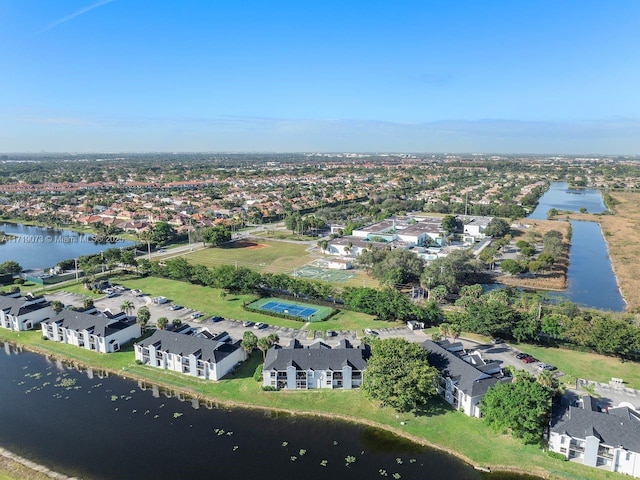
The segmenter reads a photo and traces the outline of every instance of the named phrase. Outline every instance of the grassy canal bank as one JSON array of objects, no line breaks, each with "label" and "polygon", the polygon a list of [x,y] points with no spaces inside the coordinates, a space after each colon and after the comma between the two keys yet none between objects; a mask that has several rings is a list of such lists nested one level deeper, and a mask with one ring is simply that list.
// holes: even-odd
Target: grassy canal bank
[{"label": "grassy canal bank", "polygon": [[[449,452],[474,465],[499,470],[511,470],[547,478],[590,479],[594,480],[621,478],[618,474],[590,468],[578,464],[552,459],[537,446],[524,445],[507,435],[497,434],[487,427],[481,420],[469,418],[438,400],[434,400],[428,409],[417,414],[398,414],[390,408],[382,408],[364,397],[362,391],[264,392],[252,377],[255,369],[262,361],[261,352],[256,352],[232,375],[218,382],[209,382],[141,365],[135,363],[131,346],[116,353],[105,355],[63,344],[43,340],[39,332],[20,332],[0,331],[0,338],[41,354],[50,355],[73,362],[80,366],[106,370],[127,378],[161,385],[167,389],[232,406],[279,410],[302,414],[339,418],[383,428],[413,441]],[[25,478],[13,475],[5,471],[7,478]]]}]

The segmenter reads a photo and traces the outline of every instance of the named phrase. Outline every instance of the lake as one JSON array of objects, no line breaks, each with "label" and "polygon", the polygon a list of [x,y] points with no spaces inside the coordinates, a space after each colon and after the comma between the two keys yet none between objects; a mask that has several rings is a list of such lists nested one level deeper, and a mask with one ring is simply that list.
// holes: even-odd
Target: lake
[{"label": "lake", "polygon": [[549,209],[554,208],[558,210],[563,210],[575,212],[579,212],[581,208],[586,208],[588,213],[603,213],[606,209],[602,196],[598,190],[588,189],[571,189],[566,182],[552,182],[549,189],[540,199],[536,208],[528,218],[533,219],[547,219],[547,213]]},{"label": "lake", "polygon": [[340,421],[332,421],[259,410],[219,408],[186,398],[180,400],[156,387],[143,385],[117,377],[104,377],[90,370],[81,372],[62,363],[0,343],[0,446],[61,473],[87,479],[202,479],[223,476],[230,478],[275,480],[304,478],[305,480],[370,478],[392,478],[396,472],[403,479],[457,479],[523,480],[532,477],[509,474],[484,474],[449,455],[417,445],[381,430]]},{"label": "lake", "polygon": [[131,246],[136,242],[112,238],[116,242],[100,244],[92,240],[93,236],[66,230],[54,229],[10,223],[0,223],[0,230],[7,234],[16,235],[17,239],[11,239],[0,245],[0,263],[7,260],[17,261],[25,269],[52,268],[60,261],[80,256],[99,253],[109,248],[117,248]]},{"label": "lake", "polygon": [[[624,311],[625,304],[618,288],[600,225],[594,222],[571,221],[572,233],[566,291],[552,295],[566,298],[575,303],[592,308],[615,311]],[[592,213],[601,213],[606,211],[600,191],[588,189],[573,190],[568,188],[565,182],[553,182],[547,192],[542,196],[536,210],[527,218],[534,219],[547,219],[546,212],[551,209],[578,211],[582,206]]]}]

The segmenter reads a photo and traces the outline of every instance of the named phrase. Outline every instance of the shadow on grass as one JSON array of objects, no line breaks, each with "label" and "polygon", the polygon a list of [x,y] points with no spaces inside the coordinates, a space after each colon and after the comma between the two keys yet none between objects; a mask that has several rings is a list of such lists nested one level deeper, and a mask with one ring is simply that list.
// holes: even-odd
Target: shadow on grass
[{"label": "shadow on grass", "polygon": [[439,396],[434,397],[430,398],[426,405],[414,412],[416,416],[421,417],[430,417],[447,414],[455,409],[452,406],[446,402]]},{"label": "shadow on grass", "polygon": [[236,368],[233,372],[228,374],[224,378],[228,380],[248,378],[252,377],[256,369],[263,361],[263,356],[261,352],[256,350],[251,353],[246,361]]}]

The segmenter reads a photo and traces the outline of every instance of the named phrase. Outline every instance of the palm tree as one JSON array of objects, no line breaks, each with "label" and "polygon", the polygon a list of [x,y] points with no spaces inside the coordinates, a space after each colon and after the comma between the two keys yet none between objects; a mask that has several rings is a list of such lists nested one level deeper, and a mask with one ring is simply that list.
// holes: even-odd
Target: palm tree
[{"label": "palm tree", "polygon": [[265,337],[259,338],[257,342],[257,346],[263,353],[263,360],[266,360],[266,353],[269,348],[273,345],[279,342],[279,337],[276,333],[272,333]]},{"label": "palm tree", "polygon": [[150,227],[146,230],[141,231],[138,233],[138,237],[140,241],[147,244],[148,250],[148,256],[149,262],[151,259],[151,251],[150,246],[152,234]]},{"label": "palm tree", "polygon": [[121,304],[120,308],[122,312],[126,312],[128,316],[129,315],[135,310],[135,306],[131,300],[126,300]]},{"label": "palm tree", "polygon": [[57,313],[61,312],[63,310],[64,306],[64,305],[61,301],[55,300],[53,301],[52,301],[50,305],[52,310]]},{"label": "palm tree", "polygon": [[157,328],[161,330],[165,330],[169,322],[167,317],[161,317],[157,319],[156,324]]},{"label": "palm tree", "polygon": [[459,324],[451,324],[449,328],[449,332],[451,336],[454,341],[460,336],[461,332],[461,325]]},{"label": "palm tree", "polygon": [[266,359],[266,354],[267,350],[271,347],[271,343],[268,337],[262,337],[258,339],[257,346],[262,352],[263,354],[263,361],[267,360]]},{"label": "palm tree", "polygon": [[440,324],[439,329],[439,333],[447,339],[451,332],[450,325],[450,324],[445,322]]},{"label": "palm tree", "polygon": [[150,312],[148,308],[146,307],[141,307],[138,311],[137,319],[136,320],[138,324],[141,328],[142,333],[144,333],[146,326],[150,319]]},{"label": "palm tree", "polygon": [[94,303],[92,298],[88,297],[87,297],[83,299],[83,308],[86,309],[92,308],[94,307]]}]

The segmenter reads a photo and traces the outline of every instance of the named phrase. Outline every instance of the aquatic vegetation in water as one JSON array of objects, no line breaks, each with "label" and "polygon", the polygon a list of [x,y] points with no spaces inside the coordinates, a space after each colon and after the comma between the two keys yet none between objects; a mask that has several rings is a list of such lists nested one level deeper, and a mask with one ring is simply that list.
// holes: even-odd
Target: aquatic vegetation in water
[{"label": "aquatic vegetation in water", "polygon": [[285,447],[289,444],[288,443],[287,441],[283,441],[282,444],[283,447]]},{"label": "aquatic vegetation in water", "polygon": [[117,401],[119,397],[115,395],[112,395],[111,397],[111,401]]},{"label": "aquatic vegetation in water", "polygon": [[334,440],[333,443],[334,446],[337,446],[338,444],[338,442]]},{"label": "aquatic vegetation in water", "polygon": [[388,475],[387,471],[383,469],[379,469],[379,474],[382,476],[386,476],[384,477],[388,476]]},{"label": "aquatic vegetation in water", "polygon": [[173,415],[174,418],[178,418],[183,415],[183,413],[175,412]]},{"label": "aquatic vegetation in water", "polygon": [[297,460],[297,457],[295,456],[291,456],[290,459],[292,462]]},{"label": "aquatic vegetation in water", "polygon": [[352,463],[356,462],[356,457],[351,455],[345,457],[346,466],[349,467]]},{"label": "aquatic vegetation in water", "polygon": [[401,478],[401,475],[397,472],[392,475],[392,477],[396,480],[397,480]]},{"label": "aquatic vegetation in water", "polygon": [[399,458],[396,458],[397,465],[398,464],[403,464],[403,460],[402,459],[398,457]]},{"label": "aquatic vegetation in water", "polygon": [[239,448],[238,445],[236,445],[233,447],[233,451],[235,451]]},{"label": "aquatic vegetation in water", "polygon": [[299,455],[302,456],[306,454],[306,449],[300,449],[299,451]]},{"label": "aquatic vegetation in water", "polygon": [[410,459],[409,462],[411,463],[415,463],[416,461],[416,459]]},{"label": "aquatic vegetation in water", "polygon": [[326,467],[328,463],[328,461],[324,459],[320,462],[320,464],[321,466]]}]

